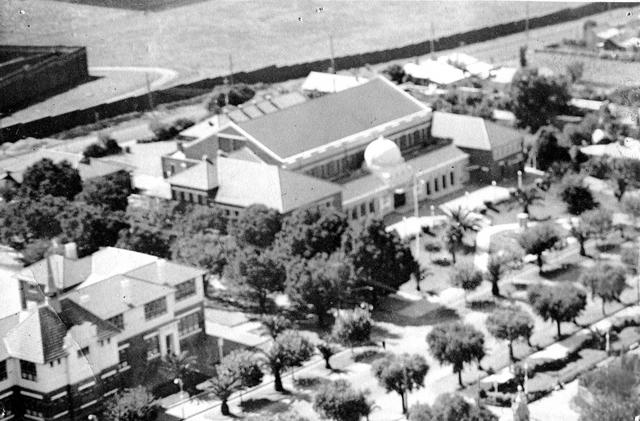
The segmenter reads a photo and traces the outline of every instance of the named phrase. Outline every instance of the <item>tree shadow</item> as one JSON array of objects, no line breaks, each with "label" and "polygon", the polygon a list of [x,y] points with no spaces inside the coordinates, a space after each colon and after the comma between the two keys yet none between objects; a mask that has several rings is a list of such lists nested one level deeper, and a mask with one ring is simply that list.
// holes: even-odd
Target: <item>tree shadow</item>
[{"label": "tree shadow", "polygon": [[392,339],[398,339],[402,336],[395,333],[390,332],[389,330],[383,327],[378,325],[374,325],[371,330],[371,337],[375,338]]},{"label": "tree shadow", "polygon": [[432,325],[459,319],[459,316],[456,310],[425,300],[414,301],[401,298],[396,296],[388,297],[384,303],[375,310],[373,315],[374,320],[391,323],[401,326],[417,326]]}]

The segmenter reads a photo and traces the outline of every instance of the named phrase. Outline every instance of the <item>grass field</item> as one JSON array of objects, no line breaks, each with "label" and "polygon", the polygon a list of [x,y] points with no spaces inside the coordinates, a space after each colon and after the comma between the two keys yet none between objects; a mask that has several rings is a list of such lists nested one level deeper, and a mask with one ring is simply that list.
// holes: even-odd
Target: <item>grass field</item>
[{"label": "grass field", "polygon": [[[524,2],[445,2],[345,1],[315,2],[310,0],[249,2],[242,1],[136,0],[106,0],[107,4],[181,4],[181,6],[157,11],[146,11],[101,7],[64,1],[38,0],[3,0],[0,4],[0,39],[2,43],[21,44],[61,44],[84,45],[88,47],[90,66],[155,66],[171,68],[187,76],[226,74],[229,68],[228,55],[233,54],[233,69],[251,69],[273,64],[289,64],[329,57],[328,33],[333,33],[336,56],[399,46],[428,39],[431,35],[430,22],[437,37],[525,17],[526,9]],[[571,6],[567,3],[530,2],[530,16],[540,15]],[[99,0],[72,0],[96,4]]]}]

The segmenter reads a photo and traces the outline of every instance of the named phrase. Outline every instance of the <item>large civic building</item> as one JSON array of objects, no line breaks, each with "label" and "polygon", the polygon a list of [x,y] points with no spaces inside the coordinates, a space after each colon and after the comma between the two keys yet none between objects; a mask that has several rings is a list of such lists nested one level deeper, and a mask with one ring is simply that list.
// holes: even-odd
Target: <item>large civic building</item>
[{"label": "large civic building", "polygon": [[120,387],[147,381],[147,373],[157,373],[161,356],[190,348],[204,336],[203,301],[203,270],[178,264],[141,253],[109,247],[83,258],[78,258],[73,244],[67,244],[61,254],[54,254],[16,273],[16,292],[3,289],[3,293],[19,303],[19,310],[0,319],[0,402],[3,420],[86,420],[90,414],[99,414],[104,400],[116,393]]}]

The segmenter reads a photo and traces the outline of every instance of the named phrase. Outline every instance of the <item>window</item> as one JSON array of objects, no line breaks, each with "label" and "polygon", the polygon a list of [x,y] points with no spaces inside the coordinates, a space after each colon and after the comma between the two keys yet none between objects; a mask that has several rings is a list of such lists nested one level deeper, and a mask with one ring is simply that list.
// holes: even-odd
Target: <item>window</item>
[{"label": "window", "polygon": [[89,348],[88,346],[82,348],[77,351],[77,356],[78,358],[82,358],[88,356],[89,354]]},{"label": "window", "polygon": [[160,346],[159,337],[160,336],[156,335],[149,338],[145,339],[145,341],[147,352],[147,359],[151,359],[156,357],[160,355]]},{"label": "window", "polygon": [[8,376],[7,371],[7,360],[2,360],[4,361],[0,361],[0,380],[4,380],[7,379]]},{"label": "window", "polygon": [[144,305],[145,320],[149,320],[159,316],[167,312],[167,305],[165,297],[152,301]]},{"label": "window", "polygon": [[189,193],[189,202],[192,203],[194,202],[193,195],[192,193]]},{"label": "window", "polygon": [[179,301],[184,299],[195,294],[196,292],[196,288],[195,279],[191,279],[176,285],[175,300]]},{"label": "window", "polygon": [[436,177],[434,180],[434,188],[435,192],[438,192],[439,190],[438,180]]},{"label": "window", "polygon": [[360,206],[360,213],[362,216],[366,215],[366,204],[364,203],[363,202]]},{"label": "window", "polygon": [[123,314],[119,314],[117,315],[112,317],[106,320],[110,323],[119,329],[122,330],[124,329],[124,325]]},{"label": "window", "polygon": [[447,186],[446,185],[446,175],[442,175],[442,187],[444,190]]},{"label": "window", "polygon": [[36,364],[25,360],[20,360],[21,378],[32,381],[36,381],[37,377],[37,373]]},{"label": "window", "polygon": [[119,358],[119,369],[128,365],[127,358],[127,351],[128,347],[126,347],[118,350]]},{"label": "window", "polygon": [[453,186],[455,184],[454,179],[454,172],[452,172],[454,171],[450,172],[450,184]]},{"label": "window", "polygon": [[420,132],[421,131],[417,130],[415,132],[414,130],[413,136],[414,140],[414,144],[418,144],[420,141]]},{"label": "window", "polygon": [[200,205],[204,205],[205,204],[204,201],[204,196],[200,195],[198,195],[198,202]]},{"label": "window", "polygon": [[183,336],[193,332],[201,330],[200,323],[200,313],[196,312],[183,317],[179,321],[179,335]]},{"label": "window", "polygon": [[172,189],[171,194],[172,192],[172,198],[173,200],[177,200],[177,195],[176,191]]},{"label": "window", "polygon": [[429,181],[427,181],[425,182],[426,188],[426,194],[429,195],[431,194],[431,185]]},{"label": "window", "polygon": [[180,191],[179,193],[180,201],[185,201],[185,196],[184,192]]},{"label": "window", "polygon": [[375,205],[373,199],[371,202],[370,200],[369,207],[369,212],[371,213],[375,213]]},{"label": "window", "polygon": [[353,208],[351,213],[352,215],[352,219],[354,220],[358,219],[358,217],[357,208]]},{"label": "window", "polygon": [[99,344],[100,346],[104,346],[106,344],[104,343],[109,344],[110,344],[110,338],[105,339],[107,340],[99,340]]},{"label": "window", "polygon": [[29,409],[25,409],[25,414],[33,417],[40,418],[44,418],[44,414],[41,412]]}]

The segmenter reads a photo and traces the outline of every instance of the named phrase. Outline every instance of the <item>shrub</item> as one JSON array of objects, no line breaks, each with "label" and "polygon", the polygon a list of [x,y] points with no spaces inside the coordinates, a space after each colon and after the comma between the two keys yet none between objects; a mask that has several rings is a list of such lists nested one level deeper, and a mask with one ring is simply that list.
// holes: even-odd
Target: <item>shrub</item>
[{"label": "shrub", "polygon": [[238,84],[231,87],[228,94],[228,102],[230,105],[237,106],[249,100],[255,96],[255,91],[247,85],[242,84]]}]

